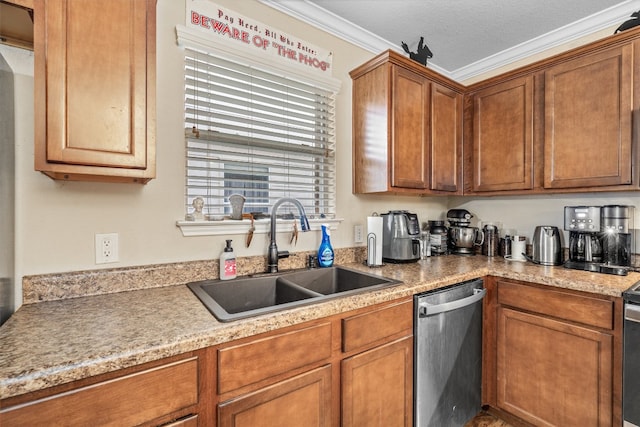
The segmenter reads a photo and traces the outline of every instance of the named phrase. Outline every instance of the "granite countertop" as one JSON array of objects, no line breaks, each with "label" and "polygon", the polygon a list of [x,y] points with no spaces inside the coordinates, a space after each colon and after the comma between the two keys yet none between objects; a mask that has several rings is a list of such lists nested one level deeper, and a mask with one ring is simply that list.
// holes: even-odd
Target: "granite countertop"
[{"label": "granite countertop", "polygon": [[23,305],[0,329],[1,352],[0,357],[0,399],[6,398],[214,345],[323,317],[423,292],[477,277],[492,275],[616,297],[640,279],[640,273],[632,272],[622,277],[515,262],[481,256],[450,256],[432,258],[409,264],[390,264],[377,268],[369,268],[359,263],[348,263],[343,266],[399,280],[402,284],[382,289],[228,323],[219,323],[184,284],[100,295],[43,302]]}]

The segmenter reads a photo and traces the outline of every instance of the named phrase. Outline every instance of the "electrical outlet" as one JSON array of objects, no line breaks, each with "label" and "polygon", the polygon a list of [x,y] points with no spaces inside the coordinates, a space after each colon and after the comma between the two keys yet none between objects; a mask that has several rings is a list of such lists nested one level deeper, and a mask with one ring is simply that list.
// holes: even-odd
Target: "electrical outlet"
[{"label": "electrical outlet", "polygon": [[355,225],[354,228],[354,242],[357,243],[363,243],[364,241],[363,230],[363,226],[361,225]]},{"label": "electrical outlet", "polygon": [[98,264],[119,262],[118,245],[118,233],[110,233],[108,234],[95,234],[95,263]]}]

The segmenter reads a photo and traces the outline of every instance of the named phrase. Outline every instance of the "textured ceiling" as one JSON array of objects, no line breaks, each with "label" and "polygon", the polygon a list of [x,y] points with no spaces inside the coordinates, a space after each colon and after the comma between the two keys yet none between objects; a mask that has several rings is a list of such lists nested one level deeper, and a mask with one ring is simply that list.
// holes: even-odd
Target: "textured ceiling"
[{"label": "textured ceiling", "polygon": [[[624,22],[634,10],[640,10],[640,0],[623,1],[615,0],[450,0],[262,0],[263,2],[353,42],[359,37],[356,33],[370,33],[391,48],[401,51],[401,42],[406,42],[412,51],[416,50],[419,39],[423,36],[434,57],[428,63],[451,74],[470,65],[536,40],[552,32],[563,38],[562,31],[578,33],[576,37]],[[341,29],[335,32],[335,24],[339,21],[344,21]]]}]

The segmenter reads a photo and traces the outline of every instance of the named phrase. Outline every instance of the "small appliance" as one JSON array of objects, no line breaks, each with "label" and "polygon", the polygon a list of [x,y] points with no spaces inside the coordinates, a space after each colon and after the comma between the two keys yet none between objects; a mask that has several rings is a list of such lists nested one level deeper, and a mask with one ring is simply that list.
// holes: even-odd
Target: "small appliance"
[{"label": "small appliance", "polygon": [[462,209],[452,209],[447,212],[447,219],[450,224],[449,231],[449,246],[452,254],[475,255],[475,246],[482,246],[484,239],[484,233],[476,227],[470,227],[472,214],[466,210]]},{"label": "small appliance", "polygon": [[558,227],[552,226],[537,226],[534,231],[532,243],[532,257],[528,259],[536,264],[547,265],[562,265],[562,250],[561,235]]},{"label": "small appliance", "polygon": [[632,243],[632,216],[633,206],[614,205],[602,206],[601,213],[602,251],[602,259],[605,267],[615,268],[618,267],[630,267],[631,263]]},{"label": "small appliance", "polygon": [[605,206],[568,206],[564,208],[564,227],[569,233],[569,260],[563,265],[568,268],[618,275],[626,275],[631,264],[632,242],[632,218],[633,206],[615,205]]},{"label": "small appliance", "polygon": [[394,210],[382,215],[383,219],[382,242],[382,255],[383,261],[394,263],[401,263],[414,262],[420,259],[420,228],[417,215],[404,210]]}]

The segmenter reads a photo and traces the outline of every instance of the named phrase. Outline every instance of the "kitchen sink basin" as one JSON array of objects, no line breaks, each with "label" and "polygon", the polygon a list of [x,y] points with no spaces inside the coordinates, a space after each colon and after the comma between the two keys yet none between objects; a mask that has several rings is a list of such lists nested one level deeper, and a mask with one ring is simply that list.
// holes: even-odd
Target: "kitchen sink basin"
[{"label": "kitchen sink basin", "polygon": [[187,285],[192,291],[218,320],[225,322],[319,302],[329,299],[401,283],[397,281],[341,267],[331,267],[278,273],[251,277],[250,276],[229,280],[208,280],[188,283]]},{"label": "kitchen sink basin", "polygon": [[286,275],[286,279],[306,289],[325,295],[358,291],[365,289],[371,290],[374,287],[381,287],[399,282],[393,280],[339,267],[326,268],[314,269],[291,273]]},{"label": "kitchen sink basin", "polygon": [[284,281],[277,276],[267,276],[263,277],[251,277],[228,280],[209,280],[189,283],[188,286],[210,311],[221,321],[228,321],[253,316],[283,309],[311,298],[318,297],[319,294]]}]

